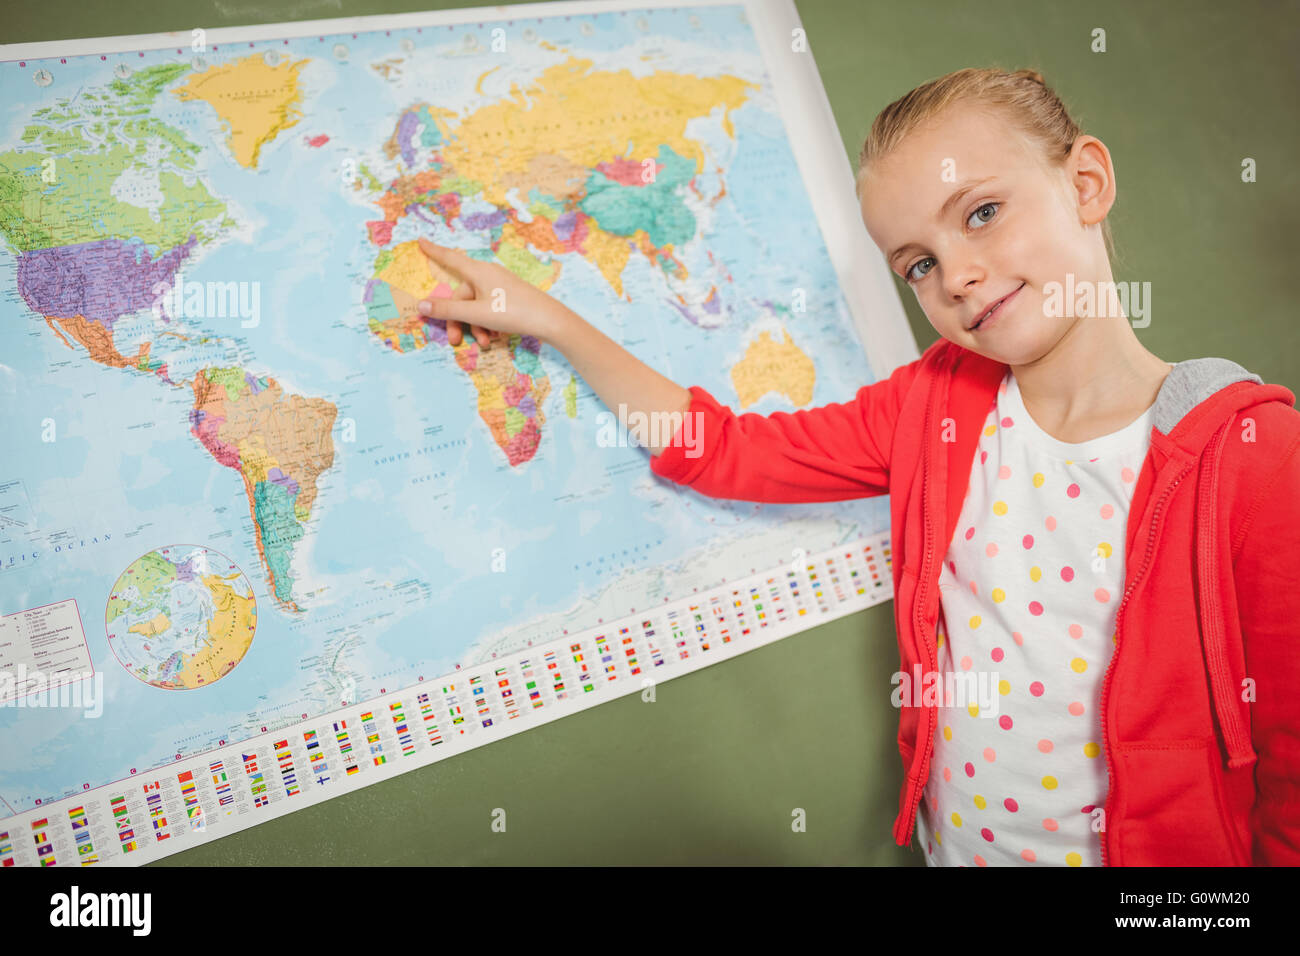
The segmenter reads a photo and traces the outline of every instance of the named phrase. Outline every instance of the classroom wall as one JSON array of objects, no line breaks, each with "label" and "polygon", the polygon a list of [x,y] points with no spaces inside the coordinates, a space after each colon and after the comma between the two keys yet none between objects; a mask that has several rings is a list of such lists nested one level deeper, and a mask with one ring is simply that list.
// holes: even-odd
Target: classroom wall
[{"label": "classroom wall", "polygon": [[[162,865],[277,864],[921,864],[919,852],[894,846],[890,834],[901,777],[889,679],[898,664],[890,602],[658,686],[653,706],[630,696],[177,855]],[[1294,302],[1300,143],[1293,104],[1300,68],[1288,45],[1300,25],[1297,3],[1243,2],[932,0],[925,4],[852,0],[803,0],[797,3],[851,162],[876,111],[920,82],[962,66],[1035,67],[1059,91],[1087,131],[1105,140],[1115,161],[1120,195],[1111,218],[1118,251],[1114,278],[1152,283],[1152,322],[1138,335],[1154,353],[1169,361],[1212,355],[1231,358],[1270,381],[1300,390],[1300,334]],[[150,32],[489,4],[380,0],[201,0],[116,0],[110,5],[46,0],[6,10],[0,43]],[[896,280],[920,348],[937,339],[904,283]],[[508,810],[508,832],[491,833],[489,813],[498,806]],[[1258,163],[1257,183],[1241,183],[1240,161],[1249,155]],[[808,811],[807,833],[791,833],[790,814],[796,806]],[[1107,53],[1091,53],[1092,29],[1106,29]]]}]

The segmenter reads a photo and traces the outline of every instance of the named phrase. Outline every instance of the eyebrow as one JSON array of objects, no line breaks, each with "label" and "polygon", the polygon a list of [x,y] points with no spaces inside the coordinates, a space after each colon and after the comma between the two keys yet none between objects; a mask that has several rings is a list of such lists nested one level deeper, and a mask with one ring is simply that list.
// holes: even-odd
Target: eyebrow
[{"label": "eyebrow", "polygon": [[[977,180],[969,181],[961,185],[946,199],[939,212],[937,218],[942,219],[948,215],[949,211],[969,193],[976,188],[990,181],[996,177],[991,176]],[[914,242],[908,242],[897,248],[889,255],[887,262],[892,267],[896,259],[904,252],[918,244]]]}]

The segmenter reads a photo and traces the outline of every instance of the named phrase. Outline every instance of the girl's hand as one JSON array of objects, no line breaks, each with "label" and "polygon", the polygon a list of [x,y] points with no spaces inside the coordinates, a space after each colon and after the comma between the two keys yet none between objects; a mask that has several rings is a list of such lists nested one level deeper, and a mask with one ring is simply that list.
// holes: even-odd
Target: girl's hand
[{"label": "girl's hand", "polygon": [[439,280],[445,277],[433,272],[434,263],[444,272],[462,280],[449,298],[430,296],[419,302],[417,307],[422,315],[446,321],[448,344],[454,347],[460,345],[463,339],[462,323],[470,325],[471,333],[482,348],[487,347],[495,333],[531,335],[546,339],[569,310],[555,299],[514,274],[499,264],[477,260],[458,250],[435,244],[421,237],[418,242],[419,248],[431,260],[430,270]]}]

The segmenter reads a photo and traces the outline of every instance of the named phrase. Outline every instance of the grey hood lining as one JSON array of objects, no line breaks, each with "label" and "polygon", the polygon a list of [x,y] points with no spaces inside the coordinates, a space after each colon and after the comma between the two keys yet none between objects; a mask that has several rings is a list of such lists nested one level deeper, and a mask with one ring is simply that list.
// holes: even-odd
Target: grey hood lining
[{"label": "grey hood lining", "polygon": [[1175,363],[1162,384],[1153,407],[1152,424],[1163,434],[1169,434],[1182,418],[1203,401],[1224,387],[1239,381],[1248,381],[1263,385],[1262,379],[1232,360],[1219,357],[1205,357]]}]

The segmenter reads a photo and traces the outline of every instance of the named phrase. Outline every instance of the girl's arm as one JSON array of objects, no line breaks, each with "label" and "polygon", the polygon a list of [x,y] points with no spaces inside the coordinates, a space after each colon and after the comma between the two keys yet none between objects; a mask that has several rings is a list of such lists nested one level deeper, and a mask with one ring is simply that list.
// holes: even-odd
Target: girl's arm
[{"label": "girl's arm", "polygon": [[436,277],[460,280],[451,298],[430,298],[420,303],[421,314],[446,321],[449,345],[459,346],[463,335],[459,323],[467,323],[481,347],[490,348],[493,331],[535,336],[559,349],[607,406],[651,452],[654,473],[711,497],[781,503],[839,500],[887,494],[890,453],[901,403],[920,369],[921,359],[897,368],[887,379],[860,388],[851,401],[793,412],[735,414],[698,385],[687,390],[656,372],[559,302],[498,264],[475,260],[458,251],[420,240],[421,248],[437,266]]},{"label": "girl's arm", "polygon": [[693,386],[688,414],[696,429],[695,442],[677,440],[650,462],[654,473],[711,497],[780,503],[840,500],[888,494],[891,450],[900,407],[922,364],[919,359],[897,368],[888,378],[859,389],[851,401],[791,412],[736,414],[701,387]]},{"label": "girl's arm", "polygon": [[449,345],[458,347],[464,338],[460,323],[471,324],[471,332],[482,348],[491,348],[494,333],[531,335],[559,349],[610,410],[628,421],[629,431],[656,455],[674,432],[672,428],[642,428],[640,422],[679,422],[692,398],[686,389],[652,369],[564,305],[500,265],[476,260],[461,252],[420,239],[419,246],[436,266],[430,269],[439,280],[453,279],[459,282],[450,298],[431,296],[418,304],[421,314],[446,321]]}]

